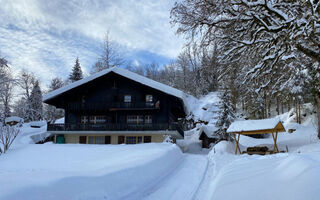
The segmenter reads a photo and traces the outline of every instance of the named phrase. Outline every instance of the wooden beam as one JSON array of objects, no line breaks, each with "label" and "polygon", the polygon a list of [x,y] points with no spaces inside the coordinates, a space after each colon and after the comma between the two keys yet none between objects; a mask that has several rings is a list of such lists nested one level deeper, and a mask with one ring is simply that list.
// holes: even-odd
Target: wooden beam
[{"label": "wooden beam", "polygon": [[241,151],[239,145],[240,133],[238,133],[238,139],[235,132],[234,135],[236,143],[236,147],[235,154],[237,154],[238,149],[239,151],[240,155],[241,153]]},{"label": "wooden beam", "polygon": [[275,136],[273,131],[272,133],[273,140],[274,142],[274,146],[273,150],[274,154],[276,151],[278,154],[279,150],[277,146],[277,139],[278,133],[277,131]]},{"label": "wooden beam", "polygon": [[278,132],[276,132],[275,141],[275,145],[277,152],[278,154],[279,152],[279,148],[278,150],[277,142]]}]

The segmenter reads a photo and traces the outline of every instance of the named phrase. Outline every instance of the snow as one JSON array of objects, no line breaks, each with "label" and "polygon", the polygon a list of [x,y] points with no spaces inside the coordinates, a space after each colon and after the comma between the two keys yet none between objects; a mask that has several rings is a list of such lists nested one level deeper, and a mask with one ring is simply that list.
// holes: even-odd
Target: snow
[{"label": "snow", "polygon": [[80,86],[91,81],[103,76],[111,72],[113,72],[117,74],[127,78],[145,85],[163,92],[181,99],[184,101],[189,95],[188,95],[181,91],[175,88],[169,86],[150,79],[140,75],[121,68],[119,67],[111,67],[113,68],[106,69],[90,76],[75,82],[71,83],[68,85],[48,93],[43,96],[43,101],[46,101],[55,97],[65,92]]},{"label": "snow", "polygon": [[279,118],[275,117],[277,118],[266,119],[258,120],[249,120],[237,121],[233,122],[227,130],[227,132],[231,133],[233,132],[252,131],[257,130],[261,130],[274,129],[279,122],[281,122]]},{"label": "snow", "polygon": [[33,126],[42,127],[47,125],[47,122],[45,121],[32,121],[31,123],[30,121],[30,126]]},{"label": "snow", "polygon": [[[285,150],[288,146],[289,153],[281,153],[263,156],[242,154],[243,155],[234,155],[235,144],[230,142],[223,141],[215,145],[210,152],[208,156],[209,161],[207,173],[199,189],[195,199],[201,200],[222,199],[226,200],[237,199],[242,200],[255,199],[268,200],[272,199],[279,200],[287,199],[300,200],[306,199],[311,200],[319,199],[320,193],[320,142],[317,138],[317,133],[313,122],[315,115],[312,111],[312,106],[308,104],[303,106],[302,113],[306,113],[302,124],[296,124],[294,115],[292,111],[278,116],[284,123],[285,128],[293,127],[297,130],[291,134],[285,133],[278,136],[278,145],[280,150]],[[255,146],[259,145],[273,147],[273,141],[271,137],[262,139],[257,139],[250,137],[241,135],[240,140],[240,146],[241,150],[245,150],[248,146]]]},{"label": "snow", "polygon": [[188,118],[193,120],[195,122],[201,122],[196,124],[196,128],[186,131],[185,130],[184,141],[180,144],[185,152],[194,153],[207,153],[207,150],[201,148],[201,142],[199,139],[200,134],[203,132],[209,137],[213,137],[212,136],[215,130],[217,130],[216,123],[219,113],[219,107],[220,101],[219,92],[212,92],[203,96],[198,99],[192,96],[186,97],[186,104],[190,111]]},{"label": "snow", "polygon": [[218,116],[220,97],[219,99],[219,92],[212,92],[198,99],[192,96],[189,96],[186,100],[186,104],[190,111],[193,119],[194,121],[198,121],[199,120],[208,122],[210,124],[215,124],[216,120]]},{"label": "snow", "polygon": [[[0,156],[0,199],[9,200],[22,199],[26,200],[49,199],[75,199],[79,200],[106,199],[128,199],[132,200],[149,199],[188,199],[207,200],[217,199],[229,200],[237,199],[242,200],[255,199],[268,200],[272,199],[279,200],[287,199],[298,200],[318,200],[320,195],[320,143],[314,123],[315,115],[311,103],[302,106],[302,124],[295,123],[295,112],[292,110],[275,118],[282,121],[287,130],[289,126],[297,130],[291,134],[285,133],[278,135],[278,142],[279,150],[284,150],[288,147],[289,152],[263,156],[257,155],[234,155],[235,143],[222,141],[212,147],[208,155],[198,154],[183,154],[176,144],[164,143],[157,143],[130,145],[102,145],[56,144],[48,143],[36,146],[31,138],[45,133],[46,126],[39,128],[32,128],[29,123],[23,124],[22,131],[11,148],[7,153]],[[258,139],[242,135],[240,139],[240,148],[244,151],[247,147],[259,145],[273,147],[273,137]],[[197,144],[199,127],[185,133],[188,140],[178,142]],[[200,149],[193,148],[194,153],[202,153]],[[202,116],[206,116],[205,111],[201,111]],[[190,148],[196,147],[190,144]]]},{"label": "snow", "polygon": [[0,157],[0,184],[2,185],[0,195],[0,199],[44,199],[85,199],[103,198],[120,199],[140,199],[141,191],[146,189],[161,180],[162,177],[168,174],[180,164],[183,158],[182,153],[176,145],[161,143],[159,144],[119,145],[57,145],[53,144],[45,145],[29,145],[25,148],[13,151]]},{"label": "snow", "polygon": [[[181,152],[177,145],[169,143],[155,143],[131,145],[105,145],[59,144],[46,143],[42,145],[31,144],[30,136],[34,136],[45,133],[45,128],[31,128],[29,122],[23,125],[21,136],[19,135],[12,148],[7,153],[0,156],[0,184],[2,185],[0,191],[0,199],[9,200],[22,199],[27,200],[48,199],[64,199],[68,200],[77,199],[179,199],[192,199],[203,179],[207,165],[207,159],[205,155],[186,155]],[[181,184],[182,179],[188,182],[188,184]]]},{"label": "snow", "polygon": [[65,118],[63,117],[64,118],[57,119],[55,122],[55,124],[64,124],[65,122]]},{"label": "snow", "polygon": [[10,116],[12,117],[8,117],[5,119],[5,123],[14,122],[12,121],[17,122],[23,123],[24,121],[24,119],[16,116]]}]

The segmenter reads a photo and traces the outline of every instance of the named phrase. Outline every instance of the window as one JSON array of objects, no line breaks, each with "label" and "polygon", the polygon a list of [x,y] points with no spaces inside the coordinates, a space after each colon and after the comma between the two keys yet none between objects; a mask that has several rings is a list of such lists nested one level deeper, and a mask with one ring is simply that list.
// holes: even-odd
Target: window
[{"label": "window", "polygon": [[142,136],[126,136],[126,144],[135,144],[142,143]]},{"label": "window", "polygon": [[88,144],[94,144],[95,143],[94,140],[94,136],[89,136],[88,139]]},{"label": "window", "polygon": [[146,115],[145,118],[145,123],[147,124],[151,124],[152,122],[152,116],[150,115]]},{"label": "window", "polygon": [[88,123],[88,119],[87,116],[81,116],[81,123],[84,124]]},{"label": "window", "polygon": [[88,139],[88,144],[105,144],[105,136],[89,136]]},{"label": "window", "polygon": [[99,124],[106,123],[106,116],[90,116],[90,123],[93,124]]},{"label": "window", "polygon": [[144,136],[144,143],[151,143],[151,136]]},{"label": "window", "polygon": [[136,144],[137,139],[136,136],[126,136],[126,144]]},{"label": "window", "polygon": [[127,116],[127,123],[134,124],[142,124],[143,122],[143,116],[141,115],[131,115]]},{"label": "window", "polygon": [[152,103],[153,101],[153,95],[146,95],[146,102],[148,103]]},{"label": "window", "polygon": [[106,121],[106,116],[96,116],[96,123],[100,123],[99,124],[107,122]]},{"label": "window", "polygon": [[124,98],[124,102],[127,103],[131,103],[132,101],[132,96],[130,95],[125,95]]},{"label": "window", "polygon": [[95,136],[95,144],[105,144],[105,137],[103,136]]}]

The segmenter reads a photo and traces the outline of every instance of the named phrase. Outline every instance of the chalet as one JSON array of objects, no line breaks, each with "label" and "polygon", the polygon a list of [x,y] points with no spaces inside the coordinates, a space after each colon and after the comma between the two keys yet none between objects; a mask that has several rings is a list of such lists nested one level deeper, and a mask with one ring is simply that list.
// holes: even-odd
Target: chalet
[{"label": "chalet", "polygon": [[47,131],[53,135],[55,143],[72,143],[95,144],[134,144],[139,143],[162,142],[165,136],[169,135],[176,139],[180,139],[184,137],[184,132],[180,122],[186,115],[184,101],[186,94],[179,90],[118,67],[114,67],[97,73],[81,80],[75,82],[44,95],[43,100],[46,103],[65,110],[65,123],[57,124],[48,124]]}]

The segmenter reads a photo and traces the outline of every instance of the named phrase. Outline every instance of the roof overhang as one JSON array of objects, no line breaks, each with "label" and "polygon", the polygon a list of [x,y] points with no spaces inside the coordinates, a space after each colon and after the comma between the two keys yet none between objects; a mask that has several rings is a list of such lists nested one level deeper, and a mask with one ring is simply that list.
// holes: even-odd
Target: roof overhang
[{"label": "roof overhang", "polygon": [[[267,123],[272,121],[270,119],[266,119],[264,120],[254,120],[238,121],[231,124],[227,131],[228,133],[237,134],[251,135],[256,134],[263,134],[281,132],[286,132],[286,131],[281,121],[280,120],[276,121],[274,121],[273,120],[273,124],[270,124],[269,127],[270,128],[260,129],[259,126],[249,127],[245,127],[246,126],[250,125],[250,122],[254,122],[252,123],[259,121],[259,123],[263,122]],[[242,123],[244,126],[244,127],[240,127]],[[264,127],[267,127],[268,125],[264,125]],[[276,119],[271,119],[274,120],[278,120]],[[235,124],[236,122],[236,126]]]},{"label": "roof overhang", "polygon": [[47,101],[59,96],[68,91],[78,87],[82,85],[92,81],[96,79],[112,72],[129,79],[160,91],[170,95],[178,98],[184,101],[186,96],[186,94],[180,90],[158,82],[130,71],[118,67],[114,67],[99,72],[80,80],[69,84],[65,86],[53,91],[48,93],[43,96],[43,102],[47,102]]}]

